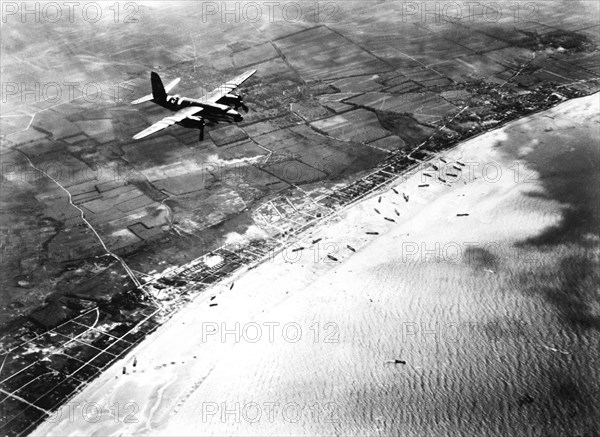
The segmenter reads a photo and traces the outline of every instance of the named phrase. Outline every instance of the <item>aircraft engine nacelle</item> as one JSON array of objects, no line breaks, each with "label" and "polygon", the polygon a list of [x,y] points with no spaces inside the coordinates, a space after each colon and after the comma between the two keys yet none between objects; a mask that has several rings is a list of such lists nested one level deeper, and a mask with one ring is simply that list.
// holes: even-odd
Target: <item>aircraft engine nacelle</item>
[{"label": "aircraft engine nacelle", "polygon": [[204,127],[205,123],[203,118],[195,116],[188,116],[187,118],[178,123],[179,124],[184,127],[189,128],[201,129]]},{"label": "aircraft engine nacelle", "polygon": [[178,95],[168,95],[166,98],[167,101],[170,105],[177,106],[181,97]]},{"label": "aircraft engine nacelle", "polygon": [[243,101],[241,96],[233,94],[225,94],[220,100],[221,103],[228,106],[235,108],[237,108],[242,105]]}]

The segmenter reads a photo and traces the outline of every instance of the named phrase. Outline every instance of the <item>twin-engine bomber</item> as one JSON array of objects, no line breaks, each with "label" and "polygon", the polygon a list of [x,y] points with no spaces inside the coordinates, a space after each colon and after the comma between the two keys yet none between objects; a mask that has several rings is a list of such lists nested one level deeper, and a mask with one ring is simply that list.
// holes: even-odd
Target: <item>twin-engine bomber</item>
[{"label": "twin-engine bomber", "polygon": [[174,124],[178,124],[187,128],[200,129],[199,139],[203,142],[204,136],[205,119],[213,123],[224,121],[229,123],[242,121],[244,117],[236,110],[241,107],[244,111],[248,110],[241,96],[231,93],[257,71],[250,70],[223,84],[203,98],[195,99],[167,94],[179,83],[180,78],[175,79],[165,87],[156,71],[151,73],[152,94],[140,98],[130,103],[135,104],[151,101],[165,108],[176,111],[173,115],[166,117],[135,135],[133,139],[140,139],[150,135]]}]

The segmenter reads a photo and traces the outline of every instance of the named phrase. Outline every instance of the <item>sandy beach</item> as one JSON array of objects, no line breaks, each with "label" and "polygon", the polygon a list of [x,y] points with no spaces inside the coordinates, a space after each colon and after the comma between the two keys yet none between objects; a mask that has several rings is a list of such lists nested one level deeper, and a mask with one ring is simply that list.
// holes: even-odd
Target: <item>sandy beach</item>
[{"label": "sandy beach", "polygon": [[598,294],[598,181],[599,94],[563,103],[548,111],[525,118],[465,142],[406,179],[340,213],[337,219],[313,229],[303,242],[194,301],[90,385],[35,431],[33,435],[400,435],[407,436],[490,435],[592,435],[600,412],[597,402],[600,385],[597,362],[600,357],[600,298]]}]

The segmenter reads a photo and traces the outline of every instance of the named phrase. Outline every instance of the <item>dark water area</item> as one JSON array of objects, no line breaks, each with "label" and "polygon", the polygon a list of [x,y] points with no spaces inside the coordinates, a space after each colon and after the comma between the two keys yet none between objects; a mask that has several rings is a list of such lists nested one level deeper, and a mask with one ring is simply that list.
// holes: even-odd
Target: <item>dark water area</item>
[{"label": "dark water area", "polygon": [[[538,123],[520,125],[529,137],[541,140],[532,150],[518,157],[514,150],[507,150],[509,159],[523,159],[530,168],[535,170],[542,192],[534,191],[526,195],[560,203],[561,218],[557,224],[546,228],[541,233],[516,243],[518,248],[543,254],[539,259],[544,260],[534,268],[518,274],[517,279],[521,292],[542,298],[553,312],[559,316],[558,331],[573,348],[570,356],[563,352],[562,365],[549,364],[530,373],[532,387],[554,406],[556,413],[574,423],[587,424],[590,430],[597,426],[600,415],[597,404],[600,397],[598,382],[600,377],[597,364],[600,332],[600,121],[597,113],[589,118],[562,117],[562,121],[569,120],[569,127],[556,129],[552,120],[542,123],[543,133]],[[507,138],[502,144],[523,145],[523,131],[506,129]],[[542,429],[548,418],[541,413],[536,421]],[[563,431],[555,430],[556,435],[568,435]]]},{"label": "dark water area", "polygon": [[[545,198],[556,200],[565,206],[560,224],[550,228],[539,235],[527,240],[524,244],[530,244],[540,248],[562,244],[575,243],[584,247],[597,247],[600,233],[600,125],[596,125],[596,135],[587,135],[583,132],[572,131],[572,137],[558,136],[551,142],[546,142],[525,156],[525,160],[537,171],[545,192]],[[513,141],[509,134],[509,141]]]},{"label": "dark water area", "polygon": [[[532,249],[553,254],[555,258],[554,267],[548,270],[535,272],[533,279],[529,273],[521,279],[528,290],[545,298],[564,318],[569,325],[600,331],[600,263],[598,257],[600,233],[600,122],[597,114],[595,119],[575,121],[565,129],[554,129],[552,120],[547,120],[542,139],[534,149],[523,156],[528,166],[535,170],[544,193],[533,192],[528,196],[540,196],[548,200],[553,200],[561,203],[561,219],[557,225],[549,227],[539,234],[518,243],[517,247]],[[523,139],[520,132],[508,129],[505,144],[521,144]],[[532,126],[532,138],[540,137],[540,129]],[[528,129],[526,123],[523,128]]]}]

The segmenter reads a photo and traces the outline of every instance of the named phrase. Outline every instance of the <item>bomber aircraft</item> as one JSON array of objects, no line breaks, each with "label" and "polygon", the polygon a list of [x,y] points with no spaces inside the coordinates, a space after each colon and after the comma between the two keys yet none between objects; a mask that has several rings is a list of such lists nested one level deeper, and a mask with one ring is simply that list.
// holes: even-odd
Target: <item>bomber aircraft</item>
[{"label": "bomber aircraft", "polygon": [[141,139],[174,124],[178,124],[184,127],[199,129],[200,133],[199,138],[201,142],[204,138],[205,119],[215,124],[220,121],[233,122],[239,122],[243,120],[242,115],[236,110],[241,107],[244,111],[248,110],[241,96],[231,92],[254,74],[257,70],[250,70],[223,84],[206,96],[199,99],[195,99],[167,94],[179,83],[180,78],[175,79],[166,86],[164,86],[158,74],[151,71],[152,94],[140,98],[130,103],[135,104],[151,101],[163,107],[177,112],[166,117],[135,135],[133,139]]}]

